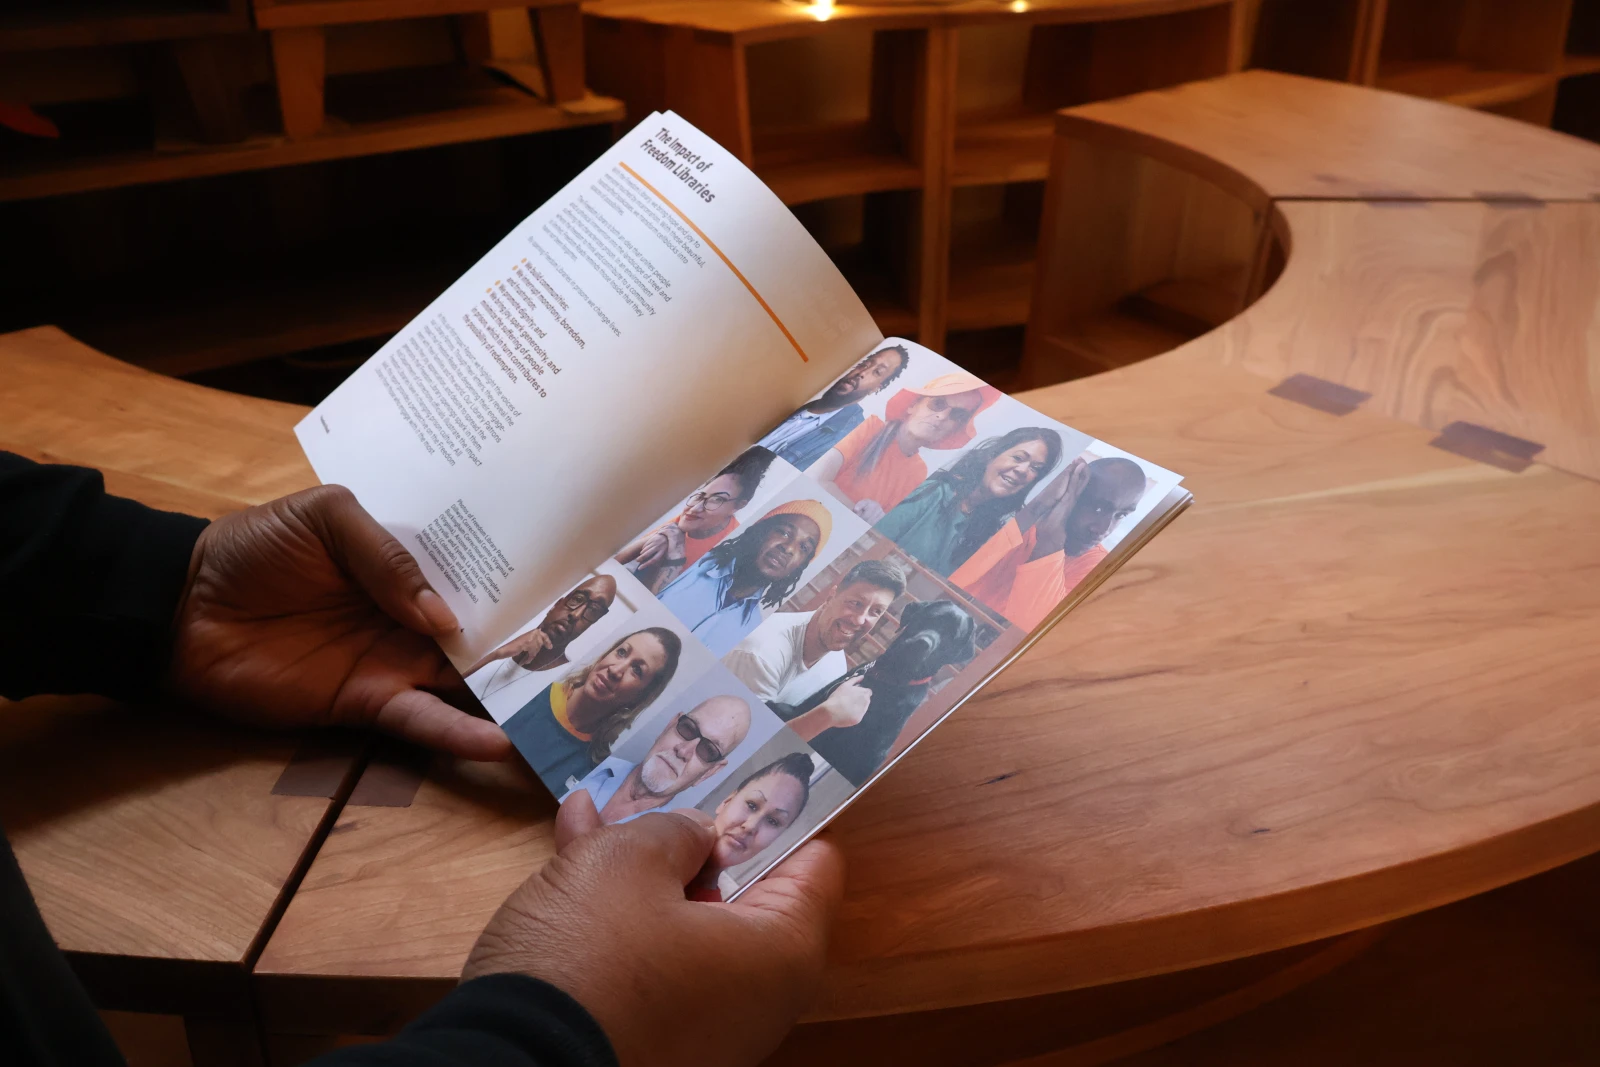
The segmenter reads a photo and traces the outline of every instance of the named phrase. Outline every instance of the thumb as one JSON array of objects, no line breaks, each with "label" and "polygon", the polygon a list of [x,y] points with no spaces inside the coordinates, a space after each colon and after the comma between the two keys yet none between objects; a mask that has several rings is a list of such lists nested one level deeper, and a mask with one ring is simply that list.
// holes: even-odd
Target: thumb
[{"label": "thumb", "polygon": [[803,846],[740,896],[734,905],[788,920],[800,928],[824,936],[833,919],[843,894],[844,882],[844,863],[841,851],[825,838],[817,838]]},{"label": "thumb", "polygon": [[554,837],[557,850],[562,851],[575,840],[602,825],[602,820],[591,795],[586,788],[578,788],[560,804],[554,827]]},{"label": "thumb", "polygon": [[661,880],[680,893],[704,866],[710,854],[715,835],[710,817],[692,808],[667,812],[650,812],[617,827],[623,863],[629,869],[621,873],[623,877]]},{"label": "thumb", "polygon": [[459,631],[459,623],[453,612],[427,581],[413,555],[363,508],[351,492],[342,486],[327,485],[286,497],[286,502],[315,531],[334,562],[395,621],[416,632],[439,638]]}]

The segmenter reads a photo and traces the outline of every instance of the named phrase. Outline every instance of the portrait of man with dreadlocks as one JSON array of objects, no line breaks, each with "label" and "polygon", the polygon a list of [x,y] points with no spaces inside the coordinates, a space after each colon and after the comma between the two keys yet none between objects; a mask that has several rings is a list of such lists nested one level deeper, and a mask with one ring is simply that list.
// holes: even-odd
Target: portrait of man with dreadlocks
[{"label": "portrait of man with dreadlocks", "polygon": [[717,544],[662,591],[659,598],[717,657],[724,655],[763,620],[765,612],[777,607],[797,585],[803,572],[825,545],[832,530],[833,518],[827,507],[819,500],[793,500],[776,506],[742,532]]}]

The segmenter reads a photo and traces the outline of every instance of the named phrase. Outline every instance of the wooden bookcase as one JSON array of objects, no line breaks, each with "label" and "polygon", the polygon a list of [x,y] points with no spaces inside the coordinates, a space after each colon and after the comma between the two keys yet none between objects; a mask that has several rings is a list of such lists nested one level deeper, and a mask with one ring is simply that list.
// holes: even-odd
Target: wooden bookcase
[{"label": "wooden bookcase", "polygon": [[[623,114],[621,102],[590,94],[584,84],[581,13],[572,0],[505,8],[489,0],[26,0],[0,15],[0,100],[24,105],[59,128],[59,138],[0,135],[0,227],[56,265],[63,283],[112,284],[104,299],[68,301],[71,284],[40,288],[21,270],[5,271],[11,290],[24,295],[6,316],[9,327],[59,321],[112,353],[175,375],[380,337],[400,327],[486,246],[477,232],[466,242],[434,239],[439,232],[462,229],[455,200],[476,200],[478,216],[521,202],[515,191],[490,188],[497,173],[525,174],[526,135],[599,127],[601,141]],[[403,205],[389,188],[366,195],[420,236],[409,259],[387,253],[372,264],[350,265],[334,255],[354,226],[383,231],[380,221],[350,218],[347,182],[397,180],[413,201]],[[215,269],[193,278],[175,248],[224,252]],[[470,175],[459,178],[433,152],[374,167],[373,156],[445,148]],[[183,234],[208,228],[240,235],[235,239],[193,242]],[[563,167],[580,131],[563,136]],[[139,292],[140,299],[117,300],[123,289]],[[146,224],[153,212],[166,227]]]},{"label": "wooden bookcase", "polygon": [[1248,0],[1247,18],[1251,34],[1250,65],[1352,82],[1485,110],[1549,126],[1563,82],[1600,72],[1600,42],[1592,0]]},{"label": "wooden bookcase", "polygon": [[[0,98],[62,116],[62,139],[13,144],[0,158],[0,202],[296,165],[614,122],[623,114],[619,102],[591,95],[583,84],[582,20],[576,4],[550,0],[529,7],[494,8],[489,0],[258,0],[156,0],[119,8],[120,14],[52,22],[38,11],[0,17]],[[68,9],[100,10],[114,5],[73,3]],[[164,11],[136,18],[129,11]]]},{"label": "wooden bookcase", "polygon": [[856,6],[759,0],[592,0],[584,6],[589,75],[596,90],[624,99],[632,122],[655,110],[676,110],[752,166],[833,254],[883,328],[941,348],[951,331],[1019,330],[1027,318],[1041,197],[1055,108],[1238,70],[1243,58],[1243,25],[1235,0],[1132,0],[1085,5],[1074,0]]}]

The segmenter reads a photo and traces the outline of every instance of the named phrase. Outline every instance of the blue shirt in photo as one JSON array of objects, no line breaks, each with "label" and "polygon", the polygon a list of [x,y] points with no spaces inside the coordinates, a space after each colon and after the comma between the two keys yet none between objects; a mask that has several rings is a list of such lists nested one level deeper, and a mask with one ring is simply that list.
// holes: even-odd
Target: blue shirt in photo
[{"label": "blue shirt in photo", "polygon": [[802,407],[759,443],[801,471],[806,470],[842,439],[863,422],[865,417],[861,405],[852,403],[831,413],[816,416]]},{"label": "blue shirt in photo", "polygon": [[728,596],[732,583],[732,563],[720,565],[709,555],[700,560],[666,587],[659,596],[660,602],[688,627],[695,636],[718,657],[723,656],[762,621],[761,598],[766,591],[765,585],[749,596],[731,601]]}]

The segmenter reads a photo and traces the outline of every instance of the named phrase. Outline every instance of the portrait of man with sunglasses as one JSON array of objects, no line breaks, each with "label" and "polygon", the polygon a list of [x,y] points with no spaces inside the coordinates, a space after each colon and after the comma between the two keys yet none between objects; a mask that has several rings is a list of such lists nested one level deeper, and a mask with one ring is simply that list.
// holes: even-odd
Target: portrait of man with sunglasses
[{"label": "portrait of man with sunglasses", "polygon": [[751,708],[745,697],[717,694],[687,710],[671,714],[648,751],[636,764],[612,755],[601,763],[574,788],[588,791],[605,824],[619,822],[667,805],[676,797],[726,768],[730,754],[743,742],[750,728]]}]

